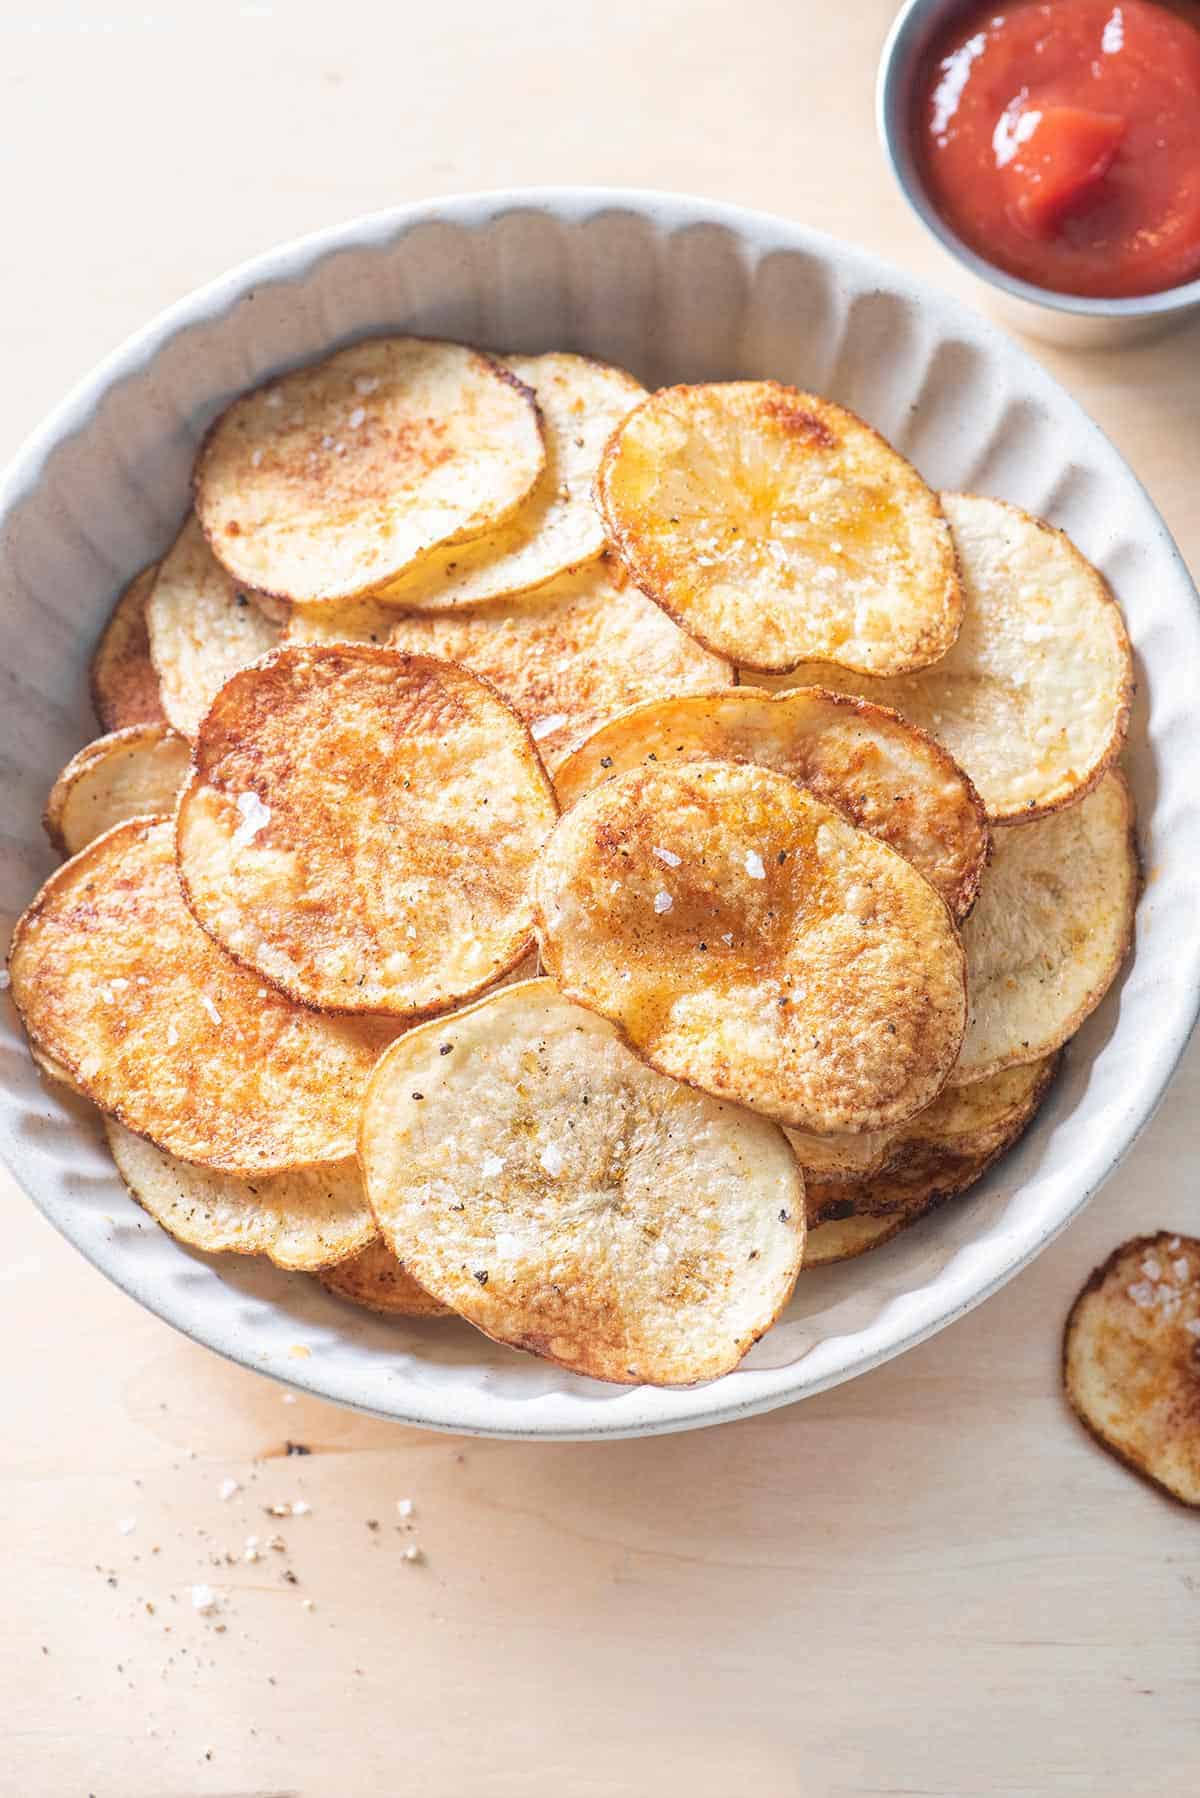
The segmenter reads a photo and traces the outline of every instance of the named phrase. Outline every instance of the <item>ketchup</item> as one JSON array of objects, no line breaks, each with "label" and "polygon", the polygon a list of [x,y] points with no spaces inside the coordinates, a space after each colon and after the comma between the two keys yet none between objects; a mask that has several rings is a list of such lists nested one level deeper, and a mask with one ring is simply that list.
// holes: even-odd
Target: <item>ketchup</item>
[{"label": "ketchup", "polygon": [[984,259],[1040,288],[1106,298],[1146,294],[1185,283],[1200,274],[1200,5],[1175,7],[1139,0],[1001,0],[960,15],[932,47],[917,102],[916,139],[920,166],[931,201],[958,236]]}]

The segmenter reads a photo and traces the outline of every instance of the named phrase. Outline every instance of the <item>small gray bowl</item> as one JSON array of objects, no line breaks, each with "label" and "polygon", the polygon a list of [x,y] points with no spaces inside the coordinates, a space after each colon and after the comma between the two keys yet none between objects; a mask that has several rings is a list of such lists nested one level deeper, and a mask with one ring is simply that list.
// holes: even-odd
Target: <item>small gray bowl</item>
[{"label": "small gray bowl", "polygon": [[878,128],[887,159],[906,200],[931,233],[988,290],[991,310],[1016,329],[1062,347],[1085,349],[1120,346],[1157,333],[1200,314],[1200,278],[1167,290],[1134,297],[1106,299],[1048,291],[1011,275],[982,258],[955,234],[932,204],[926,192],[913,152],[911,127],[914,93],[930,45],[950,18],[966,9],[971,0],[907,0],[896,18],[882,52],[876,94]]}]

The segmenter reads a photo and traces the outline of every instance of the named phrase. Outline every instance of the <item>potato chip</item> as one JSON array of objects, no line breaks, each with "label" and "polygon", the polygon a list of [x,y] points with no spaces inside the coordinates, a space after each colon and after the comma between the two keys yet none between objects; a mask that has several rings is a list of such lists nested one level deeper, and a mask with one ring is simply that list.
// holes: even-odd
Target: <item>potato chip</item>
[{"label": "potato chip", "polygon": [[394,579],[419,557],[438,546],[480,536],[507,521],[535,486],[546,462],[539,412],[527,387],[492,359],[459,344],[402,336],[368,339],[242,395],[218,418],[201,451],[194,476],[195,506],[214,551],[235,580],[298,603],[312,604],[356,597]]},{"label": "potato chip", "polygon": [[1124,1464],[1184,1504],[1200,1507],[1200,1239],[1160,1232],[1126,1241],[1092,1274],[1070,1311],[1064,1336],[1063,1377],[1068,1402],[1094,1438]]},{"label": "potato chip", "polygon": [[912,1144],[930,1143],[946,1148],[982,1148],[990,1140],[1012,1141],[1011,1126],[1026,1121],[1037,1108],[1056,1071],[1059,1055],[1051,1055],[1042,1060],[1008,1068],[965,1086],[946,1086],[931,1106],[892,1130],[833,1135],[787,1130],[788,1138],[808,1177],[822,1181],[865,1179],[901,1161]]},{"label": "potato chip", "polygon": [[194,738],[211,700],[229,677],[277,645],[281,634],[279,625],[268,617],[249,591],[239,586],[215,559],[193,513],[162,562],[149,599],[146,614],[152,660],[159,679],[163,706],[172,725],[186,737]]},{"label": "potato chip", "polygon": [[387,646],[394,626],[402,615],[395,607],[369,597],[321,607],[292,606],[280,640],[286,645],[299,644],[321,645],[360,642],[382,647]]},{"label": "potato chip", "polygon": [[142,820],[116,826],[53,874],[17,925],[10,954],[12,993],[35,1049],[65,1070],[86,1096],[129,1128],[182,1159],[245,1177],[347,1158],[353,1151],[362,1095],[372,1064],[393,1032],[371,1019],[335,1019],[295,1005],[231,961],[197,925],[183,902],[174,856],[172,820]]},{"label": "potato chip", "polygon": [[623,370],[575,354],[551,353],[497,359],[533,393],[542,416],[547,458],[539,481],[509,521],[488,534],[418,561],[399,581],[381,589],[380,597],[404,607],[445,609],[527,592],[599,558],[605,547],[605,530],[591,492],[601,454],[614,428],[646,394],[645,389]]},{"label": "potato chip", "polygon": [[1043,1057],[1066,1041],[1104,997],[1131,946],[1138,880],[1132,797],[1120,773],[1112,772],[1080,803],[1030,823],[996,833],[994,857],[983,879],[979,900],[962,933],[967,956],[970,1016],[961,1058],[949,1077],[952,1084],[965,1084],[1009,1066]]},{"label": "potato chip", "polygon": [[133,817],[169,813],[190,767],[190,751],[186,740],[164,724],[142,724],[113,732],[83,747],[64,768],[51,791],[44,814],[44,826],[54,846],[71,856],[117,823]]},{"label": "potato chip", "polygon": [[320,1283],[335,1295],[372,1312],[409,1317],[447,1316],[452,1314],[450,1308],[428,1294],[411,1276],[384,1242],[376,1240],[358,1254],[319,1274]]},{"label": "potato chip", "polygon": [[661,1071],[803,1129],[871,1129],[900,1122],[933,1101],[959,1051],[965,1021],[964,958],[947,906],[905,860],[772,769],[714,761],[673,768],[637,767],[587,794],[560,821],[543,852],[534,880],[535,917],[544,965],[570,997],[618,1023],[638,1052]]},{"label": "potato chip", "polygon": [[359,1152],[369,1199],[387,1243],[422,1286],[490,1336],[599,1379],[686,1385],[728,1372],[771,1324],[791,1294],[804,1246],[803,1187],[794,1159],[776,1126],[658,1074],[628,1051],[611,1025],[568,1002],[548,980],[504,989],[450,1019],[416,1028],[400,1038],[379,1064],[365,1103]]},{"label": "potato chip", "polygon": [[41,1051],[32,1041],[29,1045],[31,1058],[42,1074],[51,1080],[67,1088],[80,1098],[87,1097],[70,1072],[60,1063]]},{"label": "potato chip", "polygon": [[596,494],[613,542],[637,583],[705,645],[751,669],[783,671],[815,659],[882,676],[919,668],[945,654],[958,633],[963,604],[952,537],[938,500],[913,469],[883,438],[841,406],[771,380],[663,388],[634,410],[614,434],[601,463]]},{"label": "potato chip", "polygon": [[440,1010],[481,990],[519,961],[532,947],[531,907],[526,890],[534,858],[557,815],[553,792],[525,727],[488,684],[453,664],[356,645],[287,648],[229,680],[212,705],[196,743],[194,773],[179,802],[178,859],[188,902],[204,928],[230,953],[303,1003],[336,1010],[389,1012],[401,1016]]},{"label": "potato chip", "polygon": [[1082,797],[1116,759],[1127,732],[1133,685],[1131,652],[1122,616],[1105,582],[1063,533],[1001,500],[945,493],[941,499],[954,533],[964,577],[966,605],[962,628],[952,649],[934,666],[898,679],[866,680],[815,664],[795,670],[788,685],[816,682],[893,707],[936,737],[971,776],[994,823],[1032,819]]},{"label": "potato chip", "polygon": [[820,1223],[808,1229],[802,1273],[811,1268],[855,1258],[889,1241],[904,1229],[907,1221],[903,1216],[851,1216]]},{"label": "potato chip", "polygon": [[487,677],[526,722],[546,764],[551,767],[605,721],[631,703],[655,695],[709,689],[733,681],[731,666],[701,648],[638,590],[600,561],[526,594],[453,612],[397,614],[390,639],[392,648],[430,654],[455,661]]},{"label": "potato chip", "polygon": [[564,810],[582,793],[626,769],[653,761],[672,768],[701,758],[757,763],[789,776],[860,828],[880,838],[921,871],[960,918],[971,909],[989,850],[989,836],[980,799],[952,758],[925,734],[888,710],[816,688],[798,689],[773,696],[748,686],[721,693],[661,699],[628,711],[600,729],[555,772],[555,785]]},{"label": "potato chip", "polygon": [[114,1162],[133,1198],[178,1242],[207,1253],[261,1254],[283,1269],[313,1272],[357,1255],[375,1236],[375,1224],[366,1202],[357,1165],[353,1159],[244,1180],[177,1160],[109,1118],[104,1122]]},{"label": "potato chip", "polygon": [[94,711],[104,731],[112,731],[143,723],[165,722],[157,675],[150,658],[145,610],[159,565],[154,563],[141,570],[124,589],[106,625],[91,659],[89,678]]}]

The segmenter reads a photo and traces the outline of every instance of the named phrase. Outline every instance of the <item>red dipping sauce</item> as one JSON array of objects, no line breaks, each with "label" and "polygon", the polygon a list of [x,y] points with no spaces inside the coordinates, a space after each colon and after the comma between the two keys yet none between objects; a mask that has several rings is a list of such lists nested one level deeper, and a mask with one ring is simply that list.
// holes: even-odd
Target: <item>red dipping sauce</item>
[{"label": "red dipping sauce", "polygon": [[1174,287],[1200,275],[1200,4],[1172,6],[1141,0],[1005,0],[960,14],[932,47],[917,99],[916,145],[921,175],[932,203],[958,236],[988,262],[1046,290],[1099,297],[1135,296]]}]

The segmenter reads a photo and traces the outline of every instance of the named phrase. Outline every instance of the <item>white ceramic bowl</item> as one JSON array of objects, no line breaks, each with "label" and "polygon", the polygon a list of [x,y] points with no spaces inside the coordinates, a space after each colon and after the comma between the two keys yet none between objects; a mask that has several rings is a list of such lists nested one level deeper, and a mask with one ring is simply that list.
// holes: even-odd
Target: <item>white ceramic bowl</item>
[{"label": "white ceramic bowl", "polygon": [[111,357],[69,397],[23,450],[0,490],[0,578],[8,622],[0,735],[6,811],[0,902],[8,926],[53,864],[38,819],[54,772],[96,729],[87,698],[87,657],[120,584],[167,544],[185,505],[191,456],[209,419],[238,389],[359,333],[391,327],[523,350],[575,347],[628,366],[647,382],[770,374],[837,397],[878,425],[937,486],[993,492],[1063,525],[1110,580],[1124,606],[1139,659],[1140,691],[1130,757],[1149,883],[1139,911],[1137,953],[1123,981],[1081,1033],[1036,1128],[979,1188],[865,1260],[803,1275],[788,1314],[735,1373],[705,1387],[669,1391],[602,1386],[494,1345],[460,1323],[385,1323],[341,1305],[311,1281],[235,1256],[210,1260],[182,1249],[144,1217],[117,1180],[94,1116],[36,1075],[7,1001],[0,1040],[0,1153],[42,1211],[111,1279],[174,1326],[240,1362],[342,1403],[429,1427],[527,1437],[626,1435],[710,1424],[787,1402],[860,1373],[930,1335],[998,1288],[1055,1236],[1108,1175],[1151,1115],[1189,1035],[1200,990],[1200,804],[1192,710],[1200,682],[1198,599],[1162,522],[1130,471],[1074,402],[1020,350],[963,307],[868,255],[775,218],[698,201],[631,191],[543,190],[432,203],[362,220],[267,254],[175,306]]}]

